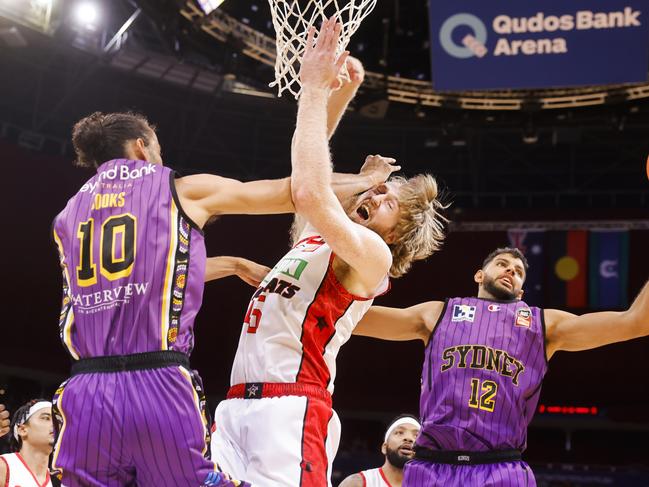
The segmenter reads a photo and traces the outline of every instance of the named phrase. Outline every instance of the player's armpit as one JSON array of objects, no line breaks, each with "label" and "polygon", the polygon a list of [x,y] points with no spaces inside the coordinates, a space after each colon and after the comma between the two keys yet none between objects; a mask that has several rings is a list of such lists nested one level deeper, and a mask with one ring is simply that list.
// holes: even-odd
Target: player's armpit
[{"label": "player's armpit", "polygon": [[234,214],[267,214],[290,213],[294,212],[294,206],[291,199],[290,178],[244,182],[233,179],[207,174],[200,174],[177,179],[175,183],[178,194],[185,211],[197,224],[202,225],[213,215]]},{"label": "player's armpit", "polygon": [[427,342],[443,308],[443,302],[426,302],[405,309],[374,306],[370,308],[353,331],[354,335],[368,336],[385,340],[402,341],[418,339]]},{"label": "player's armpit", "polygon": [[339,485],[339,487],[364,487],[365,483],[361,474],[357,473],[349,476],[342,481]]}]

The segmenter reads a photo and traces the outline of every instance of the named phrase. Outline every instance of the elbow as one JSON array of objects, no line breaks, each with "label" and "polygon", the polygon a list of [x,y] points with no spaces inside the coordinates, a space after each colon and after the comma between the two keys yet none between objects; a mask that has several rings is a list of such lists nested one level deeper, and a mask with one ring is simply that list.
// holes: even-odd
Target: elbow
[{"label": "elbow", "polygon": [[296,188],[292,188],[292,199],[297,213],[304,214],[311,208],[317,207],[320,203],[320,197],[319,193],[315,188],[303,187]]}]

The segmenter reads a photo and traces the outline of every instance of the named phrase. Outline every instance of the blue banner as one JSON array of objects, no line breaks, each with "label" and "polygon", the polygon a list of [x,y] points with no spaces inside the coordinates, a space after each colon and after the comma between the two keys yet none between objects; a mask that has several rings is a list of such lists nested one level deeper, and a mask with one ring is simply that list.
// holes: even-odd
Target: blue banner
[{"label": "blue banner", "polygon": [[525,256],[529,265],[526,276],[526,280],[523,287],[524,291],[523,300],[530,305],[542,307],[544,304],[543,295],[544,291],[543,287],[544,263],[545,231],[539,230],[515,229],[510,229],[508,232],[509,245],[520,250]]},{"label": "blue banner", "polygon": [[647,81],[649,66],[649,2],[645,0],[503,0],[496,1],[472,0],[458,0],[452,1],[430,0],[431,63],[433,87],[437,90],[479,90],[536,88],[638,82]]},{"label": "blue banner", "polygon": [[629,238],[628,231],[621,230],[617,231],[601,230],[603,231],[591,231],[589,239],[589,264],[590,270],[589,303],[592,308],[612,309],[617,308],[625,308],[628,304],[628,268]]}]

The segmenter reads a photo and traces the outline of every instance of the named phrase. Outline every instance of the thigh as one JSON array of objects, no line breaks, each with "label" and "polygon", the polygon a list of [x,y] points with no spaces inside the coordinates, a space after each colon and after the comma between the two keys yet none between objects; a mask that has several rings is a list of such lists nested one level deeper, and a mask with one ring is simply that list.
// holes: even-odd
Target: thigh
[{"label": "thigh", "polygon": [[326,487],[328,483],[328,461],[326,443],[329,422],[333,413],[330,405],[324,401],[300,396],[287,396],[255,400],[247,399],[251,404],[242,428],[245,446],[244,453],[248,458],[248,467],[245,478],[254,485],[273,487]]},{"label": "thigh", "polygon": [[136,468],[138,485],[142,487],[220,485],[222,480],[215,463],[208,459],[209,445],[209,431],[202,388],[198,376],[181,367],[166,368],[131,372],[127,393],[130,403],[132,420],[128,426],[129,440],[132,445],[133,462]]},{"label": "thigh", "polygon": [[245,479],[247,464],[242,448],[243,446],[240,434],[240,426],[245,415],[246,400],[242,399],[232,399],[221,401],[217,407],[214,416],[214,427],[212,431],[211,446],[211,458],[221,469],[237,479]]},{"label": "thigh", "polygon": [[83,374],[72,378],[64,383],[57,391],[53,400],[53,411],[56,421],[57,437],[53,459],[53,468],[62,472],[62,483],[69,487],[101,486],[105,487],[131,485],[134,480],[134,470],[129,461],[129,446],[124,435],[124,417],[127,413],[119,374]]}]

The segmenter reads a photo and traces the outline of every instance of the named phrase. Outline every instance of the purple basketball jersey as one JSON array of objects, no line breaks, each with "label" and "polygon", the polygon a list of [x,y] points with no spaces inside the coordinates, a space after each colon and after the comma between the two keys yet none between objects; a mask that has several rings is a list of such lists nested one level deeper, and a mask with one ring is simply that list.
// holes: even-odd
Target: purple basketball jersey
[{"label": "purple basketball jersey", "polygon": [[453,298],[448,300],[426,348],[420,404],[422,428],[416,444],[434,450],[475,451],[510,449],[525,449],[528,425],[534,415],[547,365],[545,353],[545,334],[542,311],[521,301],[499,302],[475,298]]},{"label": "purple basketball jersey", "polygon": [[96,175],[84,184],[54,221],[53,230],[63,269],[63,304],[60,319],[61,339],[74,359],[100,356],[129,354],[165,350],[176,350],[189,354],[193,347],[193,323],[202,299],[206,253],[202,231],[183,213],[175,191],[173,171],[167,167],[146,162],[119,159],[106,162],[99,167]]}]

